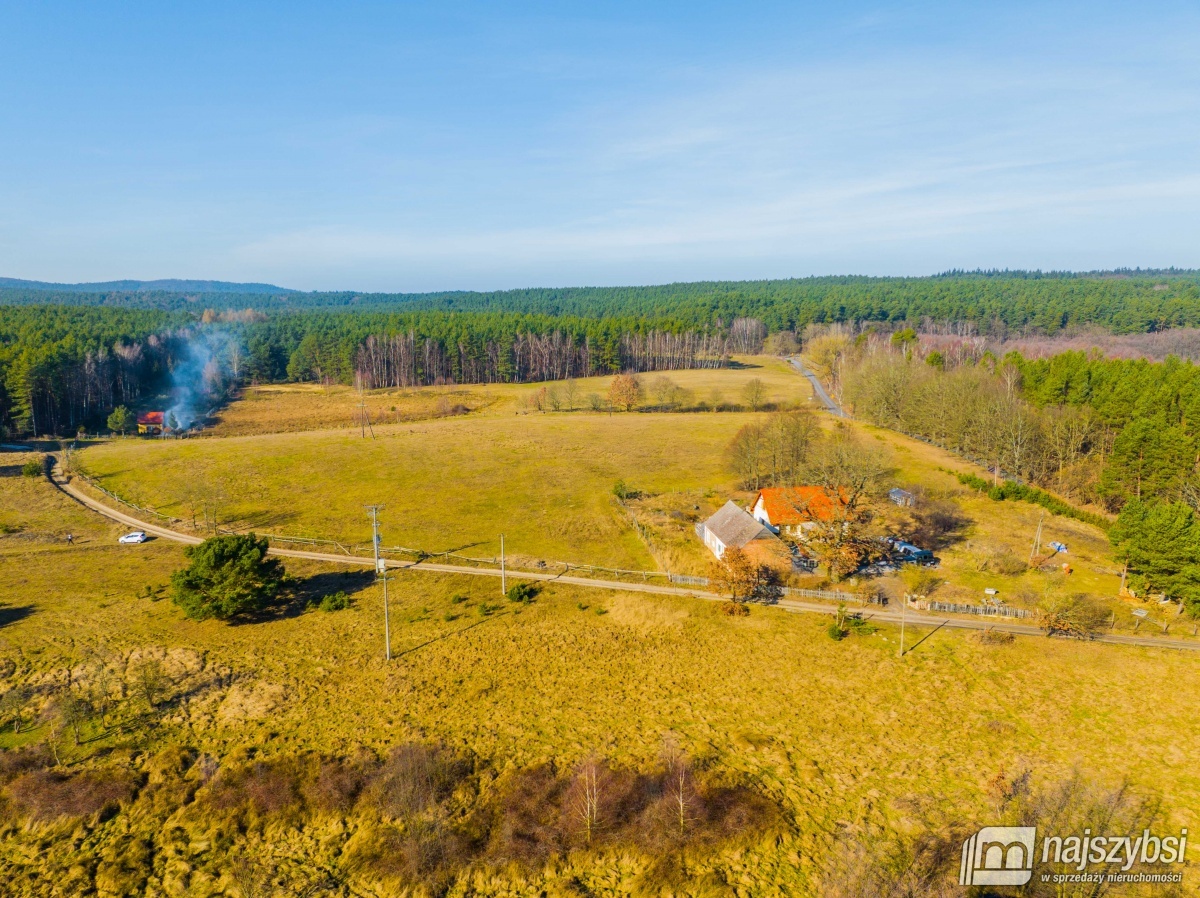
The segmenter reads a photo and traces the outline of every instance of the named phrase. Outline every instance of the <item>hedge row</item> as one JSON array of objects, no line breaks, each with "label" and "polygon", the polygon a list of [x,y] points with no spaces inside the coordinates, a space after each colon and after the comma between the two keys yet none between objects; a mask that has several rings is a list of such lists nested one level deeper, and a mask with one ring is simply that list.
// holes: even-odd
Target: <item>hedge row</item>
[{"label": "hedge row", "polygon": [[973,489],[984,492],[994,501],[1019,500],[1039,505],[1056,514],[1096,526],[1106,532],[1111,528],[1112,522],[1100,515],[1078,509],[1059,498],[1037,488],[1011,481],[1006,481],[999,485],[993,485],[984,479],[970,473],[961,473],[957,475],[960,483]]}]

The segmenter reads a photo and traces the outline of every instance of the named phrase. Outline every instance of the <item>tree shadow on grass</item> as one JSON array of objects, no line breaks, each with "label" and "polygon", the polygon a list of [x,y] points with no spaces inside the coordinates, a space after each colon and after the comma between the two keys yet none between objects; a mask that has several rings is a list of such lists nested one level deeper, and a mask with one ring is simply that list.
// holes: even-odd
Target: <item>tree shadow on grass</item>
[{"label": "tree shadow on grass", "polygon": [[399,658],[417,651],[422,648],[445,639],[458,635],[482,625],[492,620],[508,615],[509,611],[502,611],[490,614],[468,625],[446,632],[398,652],[393,652],[393,657]]},{"label": "tree shadow on grass", "polygon": [[247,516],[242,523],[249,529],[256,529],[275,528],[292,522],[299,518],[298,512],[277,510],[260,512]]},{"label": "tree shadow on grass", "polygon": [[946,549],[962,541],[967,530],[973,522],[952,500],[932,499],[921,503],[916,507],[909,510],[909,520],[904,531],[905,538],[917,545],[935,552]]},{"label": "tree shadow on grass", "polygon": [[232,625],[244,625],[293,618],[318,605],[324,597],[340,593],[351,596],[373,585],[376,581],[376,574],[371,569],[320,573],[296,582],[291,589],[282,594],[275,604],[259,612],[240,616],[229,621]]},{"label": "tree shadow on grass", "polygon": [[434,554],[456,553],[487,544],[483,541],[475,541],[446,549]]},{"label": "tree shadow on grass", "polygon": [[33,606],[16,606],[0,605],[0,628],[27,618],[35,612]]}]

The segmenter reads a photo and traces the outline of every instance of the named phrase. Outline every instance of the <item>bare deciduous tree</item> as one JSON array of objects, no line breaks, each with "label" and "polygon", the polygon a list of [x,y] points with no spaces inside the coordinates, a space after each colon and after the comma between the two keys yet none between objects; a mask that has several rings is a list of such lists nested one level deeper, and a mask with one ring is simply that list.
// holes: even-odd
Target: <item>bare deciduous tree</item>
[{"label": "bare deciduous tree", "polygon": [[850,573],[879,552],[878,534],[873,527],[872,501],[881,493],[889,467],[879,450],[861,443],[843,428],[820,443],[810,455],[805,465],[807,483],[820,487],[828,498],[817,513],[810,514],[811,526],[806,532],[805,546],[813,552],[835,580]]},{"label": "bare deciduous tree", "polygon": [[681,751],[675,750],[669,754],[665,782],[667,800],[670,806],[673,826],[677,828],[677,836],[682,839],[696,819],[695,809],[699,799],[695,786],[691,766]]},{"label": "bare deciduous tree", "polygon": [[651,391],[658,406],[665,409],[673,407],[678,404],[679,397],[682,392],[681,388],[670,378],[665,375],[660,375],[651,383]]},{"label": "bare deciduous tree", "polygon": [[0,722],[11,723],[14,733],[21,733],[25,723],[25,717],[32,694],[31,688],[23,684],[12,686],[0,696]]},{"label": "bare deciduous tree", "polygon": [[740,429],[730,446],[728,454],[729,465],[745,488],[758,489],[764,486],[778,486],[793,485],[799,481],[805,460],[811,448],[819,437],[819,428],[811,412],[804,411],[775,413],[766,422],[746,425]]},{"label": "bare deciduous tree", "polygon": [[155,658],[149,658],[141,661],[132,671],[133,679],[132,686],[137,695],[145,701],[148,709],[152,712],[156,711],[160,702],[165,698],[170,687],[170,679],[161,661]]},{"label": "bare deciduous tree", "polygon": [[599,764],[593,757],[581,763],[570,786],[567,807],[586,843],[590,846],[601,825],[601,807],[602,773]]},{"label": "bare deciduous tree", "polygon": [[757,412],[766,400],[766,387],[760,378],[753,378],[746,383],[742,391],[742,395],[746,404],[753,412]]},{"label": "bare deciduous tree", "polygon": [[728,595],[735,602],[759,601],[770,602],[776,600],[781,593],[780,576],[772,567],[757,562],[741,549],[728,548],[720,559],[711,563],[709,577],[711,585],[720,593]]}]

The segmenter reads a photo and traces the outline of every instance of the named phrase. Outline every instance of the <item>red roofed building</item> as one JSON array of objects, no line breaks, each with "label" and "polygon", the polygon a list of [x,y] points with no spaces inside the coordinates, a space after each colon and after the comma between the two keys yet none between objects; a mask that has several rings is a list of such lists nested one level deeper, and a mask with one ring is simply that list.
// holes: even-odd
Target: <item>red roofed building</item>
[{"label": "red roofed building", "polygon": [[139,414],[137,418],[137,426],[139,434],[159,434],[163,433],[165,424],[164,419],[165,413],[161,411],[156,411]]},{"label": "red roofed building", "polygon": [[834,518],[836,501],[824,488],[813,486],[767,488],[760,490],[752,507],[753,517],[776,533],[785,530],[798,537],[816,522],[827,522]]}]

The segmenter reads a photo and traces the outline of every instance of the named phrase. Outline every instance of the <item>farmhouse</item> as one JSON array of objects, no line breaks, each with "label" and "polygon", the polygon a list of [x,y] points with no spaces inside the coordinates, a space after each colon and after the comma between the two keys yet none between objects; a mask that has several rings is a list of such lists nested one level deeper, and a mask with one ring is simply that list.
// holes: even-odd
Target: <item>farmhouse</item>
[{"label": "farmhouse", "polygon": [[783,532],[799,537],[816,523],[831,520],[835,510],[834,500],[824,488],[812,486],[768,488],[760,490],[752,507],[752,516],[776,534]]},{"label": "farmhouse", "polygon": [[137,430],[139,434],[158,435],[164,432],[165,422],[164,424],[165,413],[161,411],[153,411],[139,414],[137,418]]},{"label": "farmhouse", "polygon": [[898,487],[890,490],[888,494],[889,500],[897,506],[906,507],[911,507],[916,505],[916,496],[911,492]]},{"label": "farmhouse", "polygon": [[774,533],[731,500],[706,521],[697,525],[696,529],[706,545],[719,560],[728,548],[742,549],[755,540],[774,539]]}]

